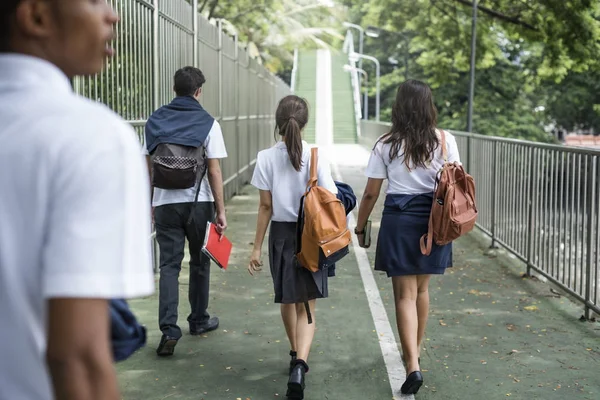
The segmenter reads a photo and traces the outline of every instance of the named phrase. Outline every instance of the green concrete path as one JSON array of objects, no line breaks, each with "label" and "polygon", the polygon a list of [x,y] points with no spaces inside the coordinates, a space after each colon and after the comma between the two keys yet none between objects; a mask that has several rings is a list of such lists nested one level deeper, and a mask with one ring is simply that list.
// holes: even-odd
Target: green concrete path
[{"label": "green concrete path", "polygon": [[[484,249],[488,242],[475,232],[457,242],[454,253],[455,265],[446,275],[433,278],[431,288],[431,313],[422,361],[425,383],[416,399],[599,399],[600,392],[600,323],[578,322],[582,309],[563,297],[557,297],[546,283],[520,277],[521,270],[510,258],[500,255],[486,256]],[[180,322],[185,332],[172,358],[156,357],[155,349],[160,337],[157,325],[157,295],[131,301],[132,308],[149,330],[148,346],[117,367],[124,400],[162,399],[249,400],[285,399],[289,347],[280,319],[278,306],[273,304],[272,286],[268,267],[257,277],[252,277],[245,271],[255,228],[258,192],[247,186],[241,194],[227,204],[229,234],[235,246],[230,267],[226,272],[212,267],[210,313],[222,320],[219,329],[200,338],[187,335],[187,258],[182,272],[180,290]],[[337,277],[330,279],[330,298],[317,302],[316,324],[318,328],[309,362],[311,370],[307,377],[306,400],[385,400],[393,398],[384,361],[353,251],[338,267]],[[362,174],[368,152],[356,145],[337,146],[334,153],[345,181],[352,185],[360,198],[365,181]],[[376,273],[376,281],[395,331],[395,319],[391,282],[383,275]],[[383,195],[373,215],[376,236]],[[371,264],[374,258],[374,245],[368,252]]]}]

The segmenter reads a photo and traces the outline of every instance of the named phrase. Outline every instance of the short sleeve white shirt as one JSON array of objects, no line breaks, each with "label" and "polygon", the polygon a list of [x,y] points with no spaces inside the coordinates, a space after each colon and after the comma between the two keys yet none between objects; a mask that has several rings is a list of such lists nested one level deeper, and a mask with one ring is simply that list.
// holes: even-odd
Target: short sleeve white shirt
[{"label": "short sleeve white shirt", "polygon": [[66,76],[53,65],[39,59],[27,56],[0,54],[0,188],[0,311],[3,321],[0,325],[0,341],[3,345],[0,360],[0,399],[49,400],[53,398],[45,360],[46,345],[47,303],[50,298],[126,298],[149,295],[154,289],[149,236],[151,232],[147,169],[139,151],[139,143],[132,128],[106,107],[75,95]]},{"label": "short sleeve white shirt", "polygon": [[[441,146],[436,149],[434,156],[428,168],[414,168],[408,169],[405,163],[402,154],[391,161],[389,156],[391,144],[384,144],[382,140],[378,140],[371,153],[365,173],[368,178],[383,179],[388,179],[387,194],[420,194],[433,192],[435,188],[435,176],[444,163]],[[455,137],[445,130],[448,162],[461,162]],[[441,140],[441,134],[437,130],[438,136]]]},{"label": "short sleeve white shirt", "polygon": [[[153,193],[152,205],[156,207],[167,204],[184,203],[193,202],[196,194],[197,186],[187,189],[179,189],[173,190],[154,188]],[[215,120],[204,143],[206,150],[206,155],[207,159],[222,159],[228,156],[221,127],[218,121]],[[207,173],[202,180],[200,190],[198,197],[198,202],[214,202],[214,197],[209,182]],[[148,155],[148,149],[144,142],[142,151],[144,155]]]},{"label": "short sleeve white shirt", "polygon": [[[311,149],[307,143],[303,141],[302,166],[300,172],[294,169],[290,161],[285,143],[279,142],[270,148],[259,152],[252,179],[251,184],[260,190],[270,191],[272,195],[272,221],[285,222],[296,222],[301,198],[306,189],[310,171]],[[320,151],[318,158],[318,185],[337,195],[337,187],[332,177],[329,162]]]}]

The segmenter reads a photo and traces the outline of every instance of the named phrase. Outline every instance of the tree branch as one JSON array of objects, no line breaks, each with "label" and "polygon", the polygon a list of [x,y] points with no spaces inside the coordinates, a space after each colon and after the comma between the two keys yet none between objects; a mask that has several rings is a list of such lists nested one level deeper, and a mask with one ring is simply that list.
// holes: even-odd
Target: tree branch
[{"label": "tree branch", "polygon": [[209,20],[214,16],[215,10],[218,4],[218,0],[213,0],[213,1],[210,7],[209,14],[207,18]]},{"label": "tree branch", "polygon": [[199,8],[198,12],[201,13],[202,13],[209,0],[203,0],[202,4]]},{"label": "tree branch", "polygon": [[[522,21],[516,17],[512,17],[499,12],[480,5],[478,3],[478,10],[482,11],[482,12],[500,20],[521,26],[527,29],[538,32],[540,30],[534,26],[529,24],[526,22]],[[468,6],[472,7],[472,1],[466,0],[452,0],[455,2]]]}]

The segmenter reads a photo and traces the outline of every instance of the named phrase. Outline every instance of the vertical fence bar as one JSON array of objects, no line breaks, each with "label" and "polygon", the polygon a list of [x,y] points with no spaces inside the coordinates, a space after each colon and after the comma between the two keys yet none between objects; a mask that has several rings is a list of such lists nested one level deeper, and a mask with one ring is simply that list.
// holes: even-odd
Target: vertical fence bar
[{"label": "vertical fence bar", "polygon": [[537,162],[536,151],[533,147],[528,149],[529,159],[529,173],[528,192],[532,195],[529,197],[527,215],[529,227],[529,233],[527,243],[527,270],[526,272],[527,276],[531,276],[531,267],[534,262],[534,253],[533,240],[536,228],[534,217],[534,207],[538,190],[532,188],[538,181],[539,177],[537,169]]},{"label": "vertical fence bar", "polygon": [[217,23],[218,31],[218,117],[220,121],[222,121],[223,115],[223,24],[220,18]]},{"label": "vertical fence bar", "polygon": [[192,13],[193,22],[192,20],[193,26],[193,47],[192,51],[193,57],[193,66],[197,68],[199,65],[198,42],[199,31],[198,20],[197,9],[198,11],[198,0],[192,0]]},{"label": "vertical fence bar", "polygon": [[153,25],[152,29],[153,37],[152,39],[153,43],[153,53],[152,57],[153,61],[153,108],[158,109],[160,105],[159,94],[159,86],[160,82],[159,69],[159,0],[153,0]]},{"label": "vertical fence bar", "polygon": [[496,199],[498,191],[496,186],[497,174],[497,142],[493,140],[492,145],[492,166],[491,189],[491,230],[490,228],[491,236],[491,243],[490,248],[495,248],[496,240]]},{"label": "vertical fence bar", "polygon": [[234,76],[234,86],[236,93],[235,98],[236,109],[235,114],[235,135],[237,159],[236,168],[238,175],[235,186],[235,193],[239,194],[243,178],[246,172],[242,172],[242,163],[240,147],[241,140],[240,137],[240,108],[241,104],[240,99],[240,87],[241,89],[240,80],[239,48],[237,31],[234,37],[235,46],[234,61],[234,67],[235,71]]},{"label": "vertical fence bar", "polygon": [[595,194],[596,188],[595,188],[597,176],[596,173],[597,156],[587,155],[591,159],[591,163],[588,163],[588,170],[591,176],[588,176],[587,183],[587,208],[587,226],[586,249],[586,277],[585,300],[585,318],[589,320],[591,317],[591,313],[590,304],[592,304],[592,286],[592,266],[594,258],[594,251],[593,246],[594,240],[594,228]]}]

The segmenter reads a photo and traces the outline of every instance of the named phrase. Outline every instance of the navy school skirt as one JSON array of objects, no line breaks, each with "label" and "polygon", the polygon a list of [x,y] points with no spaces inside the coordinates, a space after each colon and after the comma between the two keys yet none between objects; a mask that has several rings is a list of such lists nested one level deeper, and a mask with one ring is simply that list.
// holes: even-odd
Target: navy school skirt
[{"label": "navy school skirt", "polygon": [[269,236],[269,260],[271,273],[273,281],[275,297],[274,302],[286,304],[301,303],[314,299],[328,297],[328,273],[327,269],[313,273],[297,264],[295,256],[296,248],[296,222],[282,222],[272,221]]},{"label": "navy school skirt", "polygon": [[375,263],[375,270],[386,272],[388,277],[408,275],[435,274],[443,274],[446,268],[452,266],[452,244],[438,246],[434,242],[430,256],[423,256],[420,250],[420,237],[427,233],[433,193],[416,195],[396,194],[389,194],[386,198],[377,243]]}]

